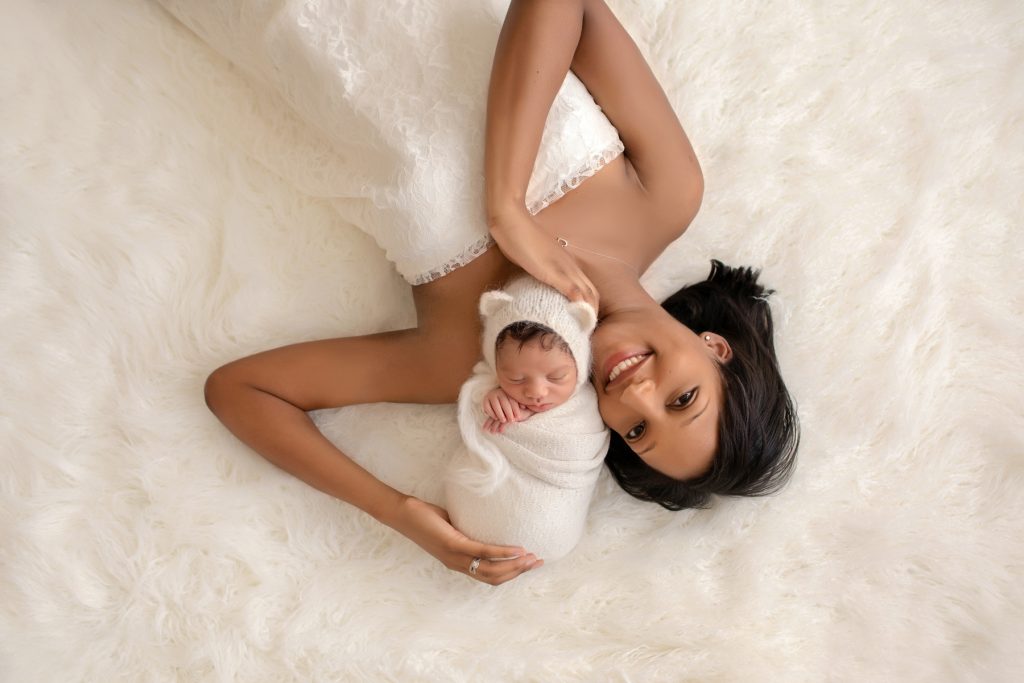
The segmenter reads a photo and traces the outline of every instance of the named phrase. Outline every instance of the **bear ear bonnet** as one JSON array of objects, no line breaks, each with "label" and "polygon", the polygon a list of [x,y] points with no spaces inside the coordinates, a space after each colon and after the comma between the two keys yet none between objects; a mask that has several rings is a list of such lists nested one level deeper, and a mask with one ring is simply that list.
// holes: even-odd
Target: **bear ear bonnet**
[{"label": "bear ear bonnet", "polygon": [[480,314],[486,317],[490,317],[503,308],[513,302],[513,297],[502,290],[493,290],[484,293],[481,297],[479,303],[479,310]]},{"label": "bear ear bonnet", "polygon": [[590,304],[582,301],[571,302],[566,306],[569,313],[579,326],[580,330],[585,334],[589,335],[596,327],[597,317],[595,310]]}]

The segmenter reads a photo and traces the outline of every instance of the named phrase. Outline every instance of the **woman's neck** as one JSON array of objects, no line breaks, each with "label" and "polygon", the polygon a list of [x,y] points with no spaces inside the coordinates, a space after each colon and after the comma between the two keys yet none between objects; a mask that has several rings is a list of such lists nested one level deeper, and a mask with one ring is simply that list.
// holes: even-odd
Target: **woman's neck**
[{"label": "woman's neck", "polygon": [[637,271],[625,263],[605,260],[599,256],[577,255],[577,260],[598,291],[600,298],[598,315],[599,319],[625,310],[660,306],[640,284]]}]

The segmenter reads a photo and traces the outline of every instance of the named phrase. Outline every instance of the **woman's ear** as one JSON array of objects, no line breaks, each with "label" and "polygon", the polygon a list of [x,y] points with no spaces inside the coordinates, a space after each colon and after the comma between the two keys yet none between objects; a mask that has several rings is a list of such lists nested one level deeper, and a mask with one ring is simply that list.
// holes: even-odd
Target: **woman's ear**
[{"label": "woman's ear", "polygon": [[727,340],[722,336],[712,332],[707,331],[700,334],[701,339],[704,344],[720,363],[727,363],[731,360],[733,355],[731,346]]},{"label": "woman's ear", "polygon": [[509,294],[502,290],[493,290],[484,293],[480,298],[479,307],[480,314],[484,316],[491,316],[505,306],[512,302],[513,298]]},{"label": "woman's ear", "polygon": [[588,335],[594,330],[597,320],[597,315],[594,309],[589,303],[582,301],[568,303],[568,311],[584,333]]}]

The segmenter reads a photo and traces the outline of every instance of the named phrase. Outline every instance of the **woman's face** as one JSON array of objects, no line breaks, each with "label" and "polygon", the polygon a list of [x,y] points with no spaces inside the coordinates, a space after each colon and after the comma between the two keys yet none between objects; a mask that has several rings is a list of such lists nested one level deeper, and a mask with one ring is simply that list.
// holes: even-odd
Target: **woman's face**
[{"label": "woman's face", "polygon": [[679,480],[696,478],[707,470],[717,450],[718,422],[723,399],[723,389],[718,365],[731,359],[731,349],[724,337],[708,332],[696,334],[659,307],[618,312],[604,319],[592,336],[594,367],[593,383],[598,395],[600,412],[605,423],[622,437],[645,463],[669,477]]}]

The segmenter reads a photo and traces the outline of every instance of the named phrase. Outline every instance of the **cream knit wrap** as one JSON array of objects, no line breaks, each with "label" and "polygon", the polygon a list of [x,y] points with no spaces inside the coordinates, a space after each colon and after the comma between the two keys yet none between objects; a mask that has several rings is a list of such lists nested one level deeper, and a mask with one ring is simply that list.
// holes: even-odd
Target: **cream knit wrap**
[{"label": "cream knit wrap", "polygon": [[[590,361],[589,336],[597,322],[595,312],[588,304],[569,302],[563,295],[530,277],[514,280],[506,289],[484,293],[479,304],[484,323],[483,344],[484,361],[479,362],[459,394],[458,418],[464,444],[451,460],[446,479],[446,506],[454,526],[471,538],[486,543],[521,546],[548,562],[564,556],[577,544],[583,533],[588,508],[610,438],[598,412],[596,393],[588,380]],[[499,385],[495,369],[495,342],[499,333],[510,324],[523,320],[542,323],[567,341],[577,366],[576,392],[562,405],[508,426],[503,434],[489,434],[482,429],[486,417],[481,406],[484,395]]]}]

